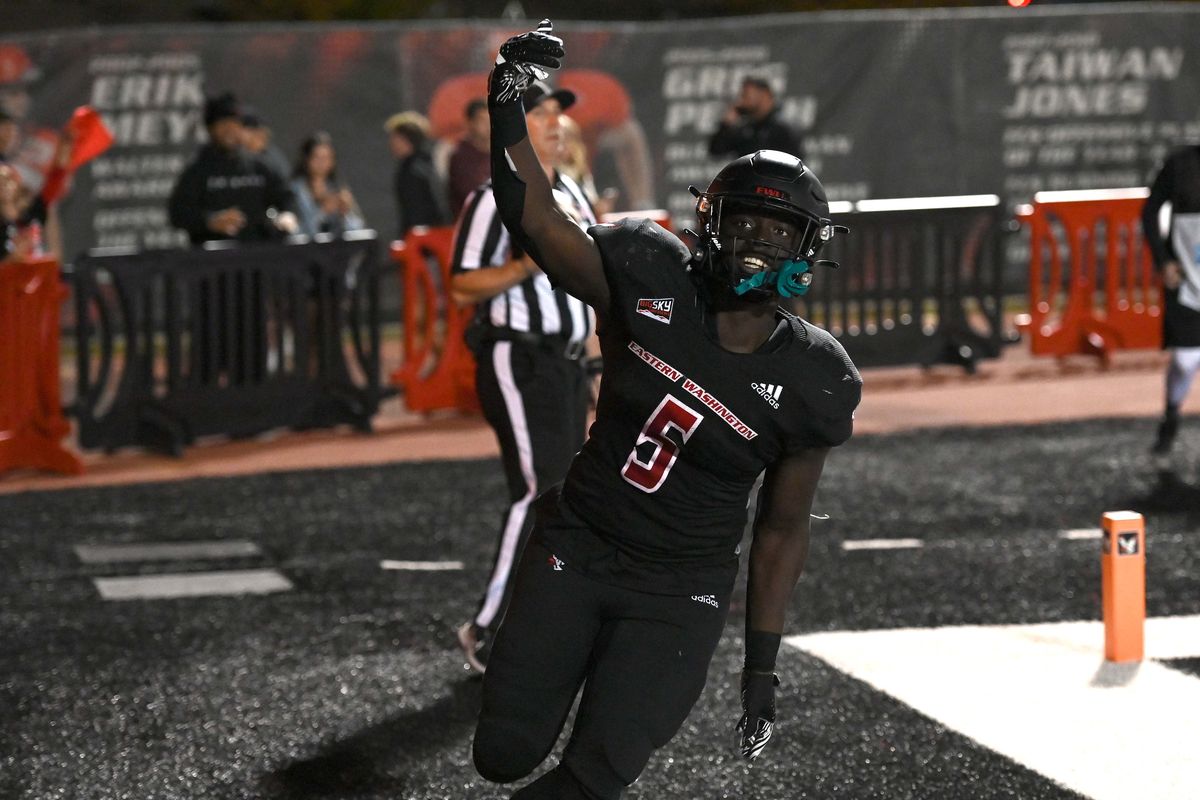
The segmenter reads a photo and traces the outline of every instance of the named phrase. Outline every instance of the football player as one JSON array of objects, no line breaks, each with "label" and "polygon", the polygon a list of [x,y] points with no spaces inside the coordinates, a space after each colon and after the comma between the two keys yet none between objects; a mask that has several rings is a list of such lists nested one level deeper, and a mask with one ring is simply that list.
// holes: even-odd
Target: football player
[{"label": "football player", "polygon": [[822,185],[798,158],[765,150],[738,159],[722,169],[705,192],[695,192],[700,231],[687,245],[647,219],[581,229],[560,210],[526,133],[521,93],[561,63],[563,44],[545,21],[538,29],[504,42],[489,80],[494,194],[506,227],[555,283],[595,308],[605,367],[594,425],[561,486],[537,500],[537,523],[519,566],[512,603],[494,641],[473,748],[476,767],[486,779],[508,783],[529,775],[551,751],[580,687],[584,694],[560,764],[514,794],[514,798],[617,798],[639,775],[653,752],[673,737],[699,697],[727,615],[750,490],[764,471],[750,554],[744,667],[737,744],[743,758],[759,758],[772,733],[775,717],[775,664],[788,604],[807,557],[810,510],[827,452],[848,439],[862,384],[857,370],[833,336],[778,307],[778,299],[807,292],[820,248],[835,235]]}]

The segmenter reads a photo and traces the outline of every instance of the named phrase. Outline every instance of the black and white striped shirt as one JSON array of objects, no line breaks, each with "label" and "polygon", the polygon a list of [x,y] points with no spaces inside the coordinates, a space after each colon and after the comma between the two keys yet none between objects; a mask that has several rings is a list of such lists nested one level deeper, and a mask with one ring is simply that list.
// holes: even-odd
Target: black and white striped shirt
[{"label": "black and white striped shirt", "polygon": [[[586,304],[560,289],[553,288],[547,275],[539,273],[479,304],[476,318],[502,333],[507,330],[559,338],[573,347],[581,346],[594,328],[594,314]],[[452,268],[454,273],[501,265],[512,258],[512,238],[500,219],[490,181],[468,196],[456,225]],[[568,177],[558,174],[553,188],[556,199],[585,229],[596,222],[594,214],[580,187]]]}]

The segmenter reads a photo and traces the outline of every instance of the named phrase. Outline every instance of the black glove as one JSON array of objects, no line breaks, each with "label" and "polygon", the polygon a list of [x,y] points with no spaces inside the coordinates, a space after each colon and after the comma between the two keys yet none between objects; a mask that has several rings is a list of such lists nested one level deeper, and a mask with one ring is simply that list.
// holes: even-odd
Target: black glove
[{"label": "black glove", "polygon": [[547,19],[543,19],[536,30],[510,38],[500,48],[489,82],[489,98],[496,106],[504,106],[517,101],[535,80],[544,80],[548,75],[548,69],[558,69],[565,53],[562,40],[552,34],[552,23]]},{"label": "black glove", "polygon": [[776,714],[775,701],[775,688],[780,684],[775,672],[760,671],[744,669],[741,678],[741,699],[744,712],[736,728],[739,734],[739,750],[742,757],[751,761],[757,758],[771,737]]}]

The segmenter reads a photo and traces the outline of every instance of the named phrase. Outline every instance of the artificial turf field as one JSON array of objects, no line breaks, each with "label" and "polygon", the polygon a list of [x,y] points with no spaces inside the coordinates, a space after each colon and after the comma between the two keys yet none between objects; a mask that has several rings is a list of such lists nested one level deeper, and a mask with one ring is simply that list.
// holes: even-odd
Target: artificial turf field
[{"label": "artificial turf field", "polygon": [[[415,463],[0,496],[0,798],[501,798],[509,792],[476,777],[468,756],[480,683],[464,673],[452,630],[470,616],[487,575],[503,500],[497,461]],[[1061,532],[1096,527],[1104,510],[1137,509],[1147,518],[1147,607],[1150,618],[1200,615],[1200,434],[1186,429],[1168,466],[1144,455],[1154,426],[1150,420],[1103,420],[1035,427],[929,431],[857,437],[830,456],[818,499],[808,568],[793,601],[788,634],[1099,620],[1099,542]],[[804,649],[783,647],[777,732],[762,761],[749,768],[736,758],[731,731],[737,719],[743,583],[701,699],[677,737],[656,755],[628,798],[1059,798],[1097,795],[1068,768],[1085,744],[1073,742],[1073,706],[1028,722],[1030,737],[1050,730],[1052,777],[973,738]],[[102,599],[96,578],[228,570],[275,570],[292,588],[267,594],[131,600]],[[1196,734],[1199,716],[1200,639],[1194,649],[1144,663],[1135,680],[1164,675],[1180,688],[1157,713],[1167,730],[1182,716]],[[252,542],[256,552],[201,558],[85,563],[77,545]],[[1037,682],[1013,659],[1010,681],[969,669],[944,684],[972,704]],[[1122,767],[1142,781],[1145,798],[1200,796],[1200,772],[1176,785],[1162,769],[1133,760]],[[463,561],[462,570],[402,571],[380,568],[382,560]],[[846,550],[847,540],[918,538],[920,548]],[[1137,667],[1106,691],[1129,692]],[[959,654],[925,652],[930,669]],[[1105,673],[1098,640],[1088,670]],[[986,659],[1008,675],[1004,649]]]}]

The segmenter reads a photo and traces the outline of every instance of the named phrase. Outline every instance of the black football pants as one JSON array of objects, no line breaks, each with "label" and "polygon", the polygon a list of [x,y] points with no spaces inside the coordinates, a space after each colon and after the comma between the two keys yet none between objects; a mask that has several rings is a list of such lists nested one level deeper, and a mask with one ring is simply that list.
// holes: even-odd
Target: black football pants
[{"label": "black football pants", "polygon": [[533,523],[532,501],[543,491],[564,479],[571,460],[584,443],[589,397],[586,376],[580,363],[532,344],[496,340],[481,347],[477,356],[476,386],[484,416],[497,435],[507,485],[509,506],[503,518],[491,576],[473,622],[484,629],[499,625],[510,592],[510,578]]},{"label": "black football pants", "polygon": [[532,773],[552,750],[581,684],[584,694],[560,765],[513,795],[521,800],[539,798],[605,800],[616,797],[639,776],[653,752],[671,739],[687,717],[705,685],[708,667],[724,627],[730,594],[697,596],[655,595],[598,582],[558,561],[534,536],[526,548],[516,578],[511,604],[495,640],[483,684],[483,701],[473,745],[475,765],[482,777],[498,782],[512,782]]}]

